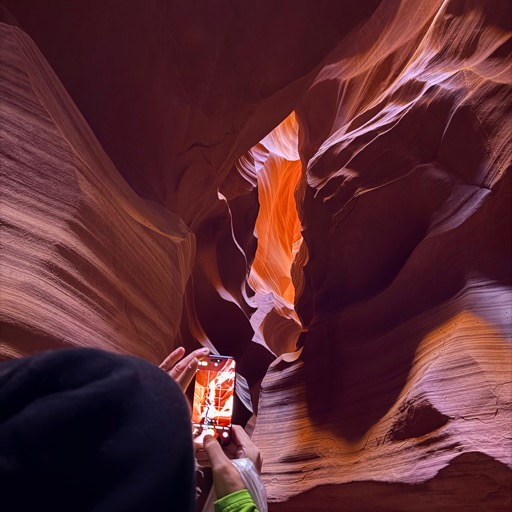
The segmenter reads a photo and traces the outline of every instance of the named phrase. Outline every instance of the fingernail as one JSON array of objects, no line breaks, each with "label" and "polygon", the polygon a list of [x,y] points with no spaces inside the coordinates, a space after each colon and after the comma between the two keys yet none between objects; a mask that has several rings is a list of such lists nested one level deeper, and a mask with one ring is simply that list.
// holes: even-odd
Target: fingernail
[{"label": "fingernail", "polygon": [[189,365],[190,370],[191,369],[197,366],[198,362],[198,359],[196,358],[194,358]]},{"label": "fingernail", "polygon": [[206,354],[209,353],[209,349],[207,348],[203,348],[201,351],[201,352]]}]

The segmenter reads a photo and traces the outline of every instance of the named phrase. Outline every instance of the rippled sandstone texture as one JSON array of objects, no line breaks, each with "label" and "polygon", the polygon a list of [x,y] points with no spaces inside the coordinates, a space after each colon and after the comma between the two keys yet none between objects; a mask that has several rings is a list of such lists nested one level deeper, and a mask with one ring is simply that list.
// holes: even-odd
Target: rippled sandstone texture
[{"label": "rippled sandstone texture", "polygon": [[[86,3],[21,1],[5,3],[24,31],[2,24],[2,121],[7,128],[2,151],[2,355],[7,358],[62,344],[89,345],[136,354],[156,362],[179,342],[193,349],[199,342],[235,356],[252,390],[256,417],[254,437],[265,458],[263,473],[274,511],[401,510],[509,510],[512,458],[510,176],[510,7],[506,1],[263,2],[220,7],[217,1],[198,6],[174,2]],[[69,98],[50,68],[54,70],[73,99]]]}]

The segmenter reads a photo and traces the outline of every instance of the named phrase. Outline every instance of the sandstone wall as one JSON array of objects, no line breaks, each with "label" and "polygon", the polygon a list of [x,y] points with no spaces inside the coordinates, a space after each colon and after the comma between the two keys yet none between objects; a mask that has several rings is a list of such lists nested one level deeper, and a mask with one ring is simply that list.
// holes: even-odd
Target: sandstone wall
[{"label": "sandstone wall", "polygon": [[[64,344],[89,345],[139,355],[157,363],[177,343],[193,349],[200,344],[236,356],[239,370],[249,384],[254,410],[254,438],[265,456],[263,475],[274,511],[459,510],[509,510],[512,457],[511,277],[510,6],[506,0],[339,2],[258,2],[222,7],[217,3],[139,2],[35,2],[5,2],[13,16],[2,28],[2,117],[6,127],[2,152],[2,357],[12,357]],[[239,422],[250,417],[240,404]]]}]

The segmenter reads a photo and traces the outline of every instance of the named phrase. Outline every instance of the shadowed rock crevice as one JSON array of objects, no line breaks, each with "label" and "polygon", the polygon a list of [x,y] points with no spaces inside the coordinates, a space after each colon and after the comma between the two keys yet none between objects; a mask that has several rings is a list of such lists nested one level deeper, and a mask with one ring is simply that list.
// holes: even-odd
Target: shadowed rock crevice
[{"label": "shadowed rock crevice", "polygon": [[449,418],[434,407],[427,400],[421,399],[417,399],[408,401],[401,405],[396,414],[396,419],[389,433],[389,438],[393,441],[402,441],[411,438],[418,438],[434,432],[448,423]]}]

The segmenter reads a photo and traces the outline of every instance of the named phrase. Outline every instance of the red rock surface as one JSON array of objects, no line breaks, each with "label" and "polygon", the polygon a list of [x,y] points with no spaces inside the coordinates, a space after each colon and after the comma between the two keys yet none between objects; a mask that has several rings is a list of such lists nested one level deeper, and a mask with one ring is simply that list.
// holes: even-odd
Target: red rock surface
[{"label": "red rock surface", "polygon": [[161,207],[136,195],[119,174],[53,72],[28,36],[18,28],[0,23],[2,43],[1,59],[2,121],[3,132],[1,155],[2,188],[1,199],[2,233],[1,300],[2,304],[0,357],[20,356],[63,344],[98,347],[119,352],[132,353],[159,363],[172,346],[182,312],[182,296],[194,259],[194,237],[180,218]]},{"label": "red rock surface", "polygon": [[[2,195],[2,355],[9,357],[64,343],[100,346],[157,360],[172,346],[204,344],[234,355],[252,390],[255,418],[254,438],[265,456],[263,475],[274,511],[446,510],[499,511],[510,509],[512,472],[511,227],[510,4],[506,1],[261,2],[238,5],[122,2],[33,2],[21,0],[5,3],[35,44],[21,30],[3,26],[3,113],[7,129],[1,154],[4,188]],[[72,102],[35,46],[41,50],[73,98]]]}]

